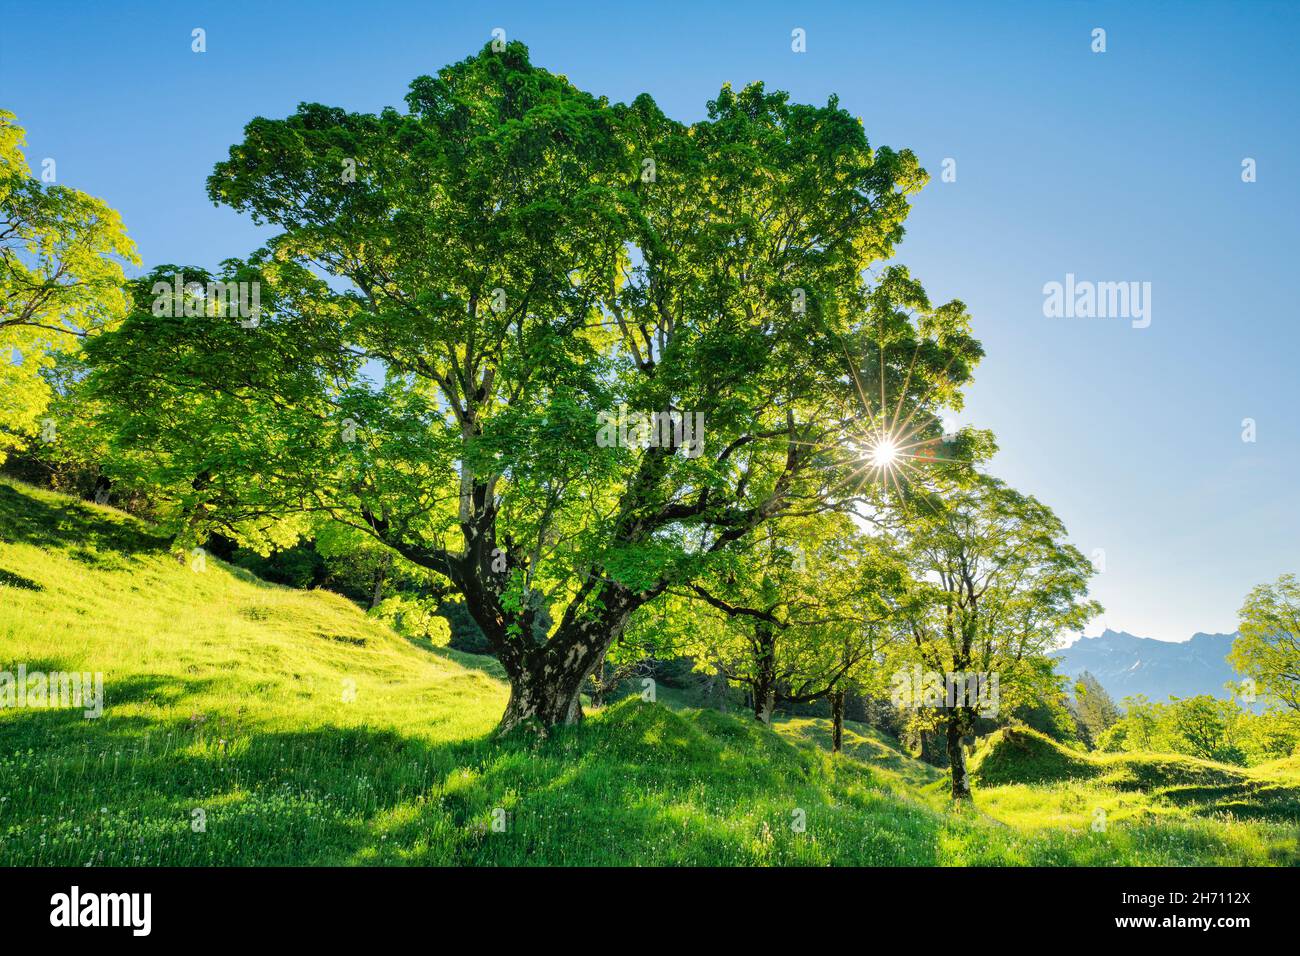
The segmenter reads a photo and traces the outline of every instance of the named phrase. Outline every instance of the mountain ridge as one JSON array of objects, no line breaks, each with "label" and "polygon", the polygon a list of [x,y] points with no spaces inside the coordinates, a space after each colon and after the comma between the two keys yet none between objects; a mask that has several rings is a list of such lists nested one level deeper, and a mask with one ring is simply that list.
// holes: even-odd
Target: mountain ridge
[{"label": "mountain ridge", "polygon": [[1107,628],[1099,635],[1081,638],[1070,646],[1053,651],[1050,655],[1060,662],[1060,671],[1073,679],[1085,671],[1091,672],[1117,703],[1127,696],[1143,694],[1152,700],[1162,701],[1173,695],[1181,697],[1208,694],[1218,697],[1227,696],[1223,684],[1241,679],[1226,658],[1238,634],[1198,632],[1182,643],[1161,641]]}]

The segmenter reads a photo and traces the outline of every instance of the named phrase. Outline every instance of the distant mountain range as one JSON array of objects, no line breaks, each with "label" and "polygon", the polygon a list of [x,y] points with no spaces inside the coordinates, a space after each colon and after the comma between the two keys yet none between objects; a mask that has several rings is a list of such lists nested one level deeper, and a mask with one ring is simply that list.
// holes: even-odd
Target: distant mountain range
[{"label": "distant mountain range", "polygon": [[1126,696],[1144,694],[1153,701],[1164,701],[1170,694],[1182,697],[1204,694],[1225,698],[1224,684],[1241,678],[1225,659],[1237,635],[1196,633],[1189,641],[1178,643],[1153,640],[1107,629],[1099,636],[1082,638],[1071,646],[1050,653],[1061,661],[1058,671],[1073,678],[1086,670],[1094,676],[1118,704]]}]

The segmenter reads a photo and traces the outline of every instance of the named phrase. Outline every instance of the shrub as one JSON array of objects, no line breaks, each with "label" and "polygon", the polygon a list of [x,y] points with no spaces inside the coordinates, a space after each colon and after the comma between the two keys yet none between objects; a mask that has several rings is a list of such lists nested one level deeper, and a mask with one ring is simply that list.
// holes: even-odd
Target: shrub
[{"label": "shrub", "polygon": [[445,647],[449,645],[452,631],[447,619],[440,615],[435,601],[427,598],[412,597],[407,595],[396,595],[385,599],[368,613],[385,623],[404,636],[417,639],[428,639],[434,646]]}]

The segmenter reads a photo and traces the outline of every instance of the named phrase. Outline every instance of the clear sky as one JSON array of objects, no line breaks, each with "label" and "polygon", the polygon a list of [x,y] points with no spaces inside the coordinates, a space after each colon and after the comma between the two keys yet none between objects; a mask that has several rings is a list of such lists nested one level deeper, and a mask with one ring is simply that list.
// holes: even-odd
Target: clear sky
[{"label": "clear sky", "polygon": [[[648,91],[678,120],[698,119],[722,83],[759,80],[818,104],[833,92],[864,124],[872,143],[913,148],[934,178],[917,200],[900,254],[936,300],[964,299],[988,353],[959,422],[994,429],[1002,449],[990,470],[1055,507],[1083,552],[1105,551],[1105,567],[1093,589],[1108,611],[1094,623],[1168,641],[1236,627],[1236,610],[1250,586],[1300,568],[1300,386],[1296,372],[1300,327],[1291,297],[1300,222],[1300,3],[1282,3],[788,3],[333,3],[4,3],[0,48],[0,101],[28,131],[29,161],[55,158],[59,182],[99,195],[120,210],[147,266],[165,262],[209,266],[261,243],[252,223],[205,200],[204,179],[253,115],[284,116],[305,100],[369,111],[401,103],[409,80],[478,51],[496,26],[529,45],[534,61],[617,101]],[[1150,326],[1136,329],[1128,319],[1045,317],[1043,286],[1069,274],[1082,280],[1151,282]],[[191,52],[191,30],[206,30],[207,53]],[[956,182],[939,181],[945,157],[956,160]],[[806,53],[791,52],[793,29],[806,30]],[[1242,160],[1256,160],[1257,182],[1242,182]],[[1244,418],[1256,420],[1256,442],[1242,442]],[[1106,30],[1106,52],[1091,51],[1097,27]]]}]

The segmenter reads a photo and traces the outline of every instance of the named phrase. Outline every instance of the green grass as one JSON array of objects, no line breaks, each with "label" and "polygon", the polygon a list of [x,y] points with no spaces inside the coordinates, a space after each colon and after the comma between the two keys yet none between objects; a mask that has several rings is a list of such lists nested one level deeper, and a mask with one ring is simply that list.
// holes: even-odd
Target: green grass
[{"label": "green grass", "polygon": [[[1117,813],[1104,833],[1086,826],[1093,779],[980,788],[975,808],[951,809],[942,797],[943,777],[867,726],[849,725],[844,756],[828,755],[825,720],[783,719],[772,732],[743,715],[628,698],[542,740],[525,735],[498,742],[490,734],[507,698],[496,662],[406,641],[334,594],[282,589],[211,559],[202,573],[178,561],[145,525],[112,510],[0,480],[0,669],[102,671],[107,703],[99,720],[70,709],[0,709],[0,865],[218,864],[623,865],[712,864],[1008,865],[1235,864],[1293,862],[1294,820],[1231,818],[1211,797],[1125,815],[1146,799],[1139,785],[1104,784]],[[1288,790],[1299,775],[1292,763],[1258,768],[1259,786]],[[1080,800],[1081,805],[1049,824],[1047,807]],[[1224,799],[1250,803],[1258,794],[1239,788]],[[206,830],[193,829],[194,810],[204,811]],[[494,811],[504,812],[504,833],[493,829]]]},{"label": "green grass", "polygon": [[992,817],[1026,831],[1160,825],[1209,845],[1231,841],[1251,848],[1251,854],[1281,864],[1300,865],[1297,824],[1300,819],[1300,775],[1295,757],[1248,769],[1180,755],[1144,753],[1101,754],[1073,751],[1028,728],[1006,728],[984,739],[971,764],[979,808]]},{"label": "green grass", "polygon": [[[885,772],[886,778],[906,787],[924,787],[946,779],[945,771],[913,758],[904,751],[898,741],[867,725],[845,720],[842,740],[842,750],[845,755]],[[824,750],[831,748],[831,727],[828,719],[804,717],[778,717],[773,720],[774,727],[783,737],[803,745],[812,745]]]}]

